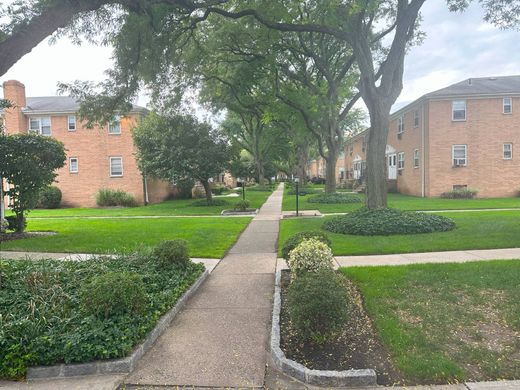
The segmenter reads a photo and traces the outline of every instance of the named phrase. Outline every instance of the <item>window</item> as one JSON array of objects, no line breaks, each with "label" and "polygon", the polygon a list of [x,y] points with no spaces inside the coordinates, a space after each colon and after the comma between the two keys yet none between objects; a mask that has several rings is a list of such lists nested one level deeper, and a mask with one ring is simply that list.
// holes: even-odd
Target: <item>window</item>
[{"label": "window", "polygon": [[113,122],[110,122],[108,126],[108,130],[109,134],[121,134],[121,129],[120,118],[119,116],[115,116],[112,121]]},{"label": "window", "polygon": [[123,176],[123,164],[122,157],[110,157],[110,176],[113,177],[119,177]]},{"label": "window", "polygon": [[452,148],[452,153],[453,165],[454,167],[465,166],[467,165],[467,145],[453,145]]},{"label": "window", "polygon": [[73,157],[69,158],[69,172],[72,173],[77,173],[78,171],[78,158],[76,157]]},{"label": "window", "polygon": [[513,144],[511,143],[506,143],[504,144],[503,145],[503,159],[510,160],[508,159],[512,159],[512,152]]},{"label": "window", "polygon": [[455,121],[465,121],[466,119],[466,102],[465,100],[461,100],[459,101],[453,101],[452,104],[452,120]]},{"label": "window", "polygon": [[397,158],[398,156],[398,170],[403,170],[404,168],[404,161],[405,163],[404,156],[404,152],[399,152]]},{"label": "window", "polygon": [[400,116],[398,119],[398,134],[403,133],[404,131],[404,116]]},{"label": "window", "polygon": [[51,121],[50,117],[34,117],[29,119],[29,132],[47,136],[51,136]]},{"label": "window", "polygon": [[76,116],[68,116],[68,131],[76,131]]},{"label": "window", "polygon": [[418,168],[420,164],[419,151],[418,149],[415,149],[413,154],[414,168]]},{"label": "window", "polygon": [[413,118],[414,128],[418,128],[419,126],[419,111],[417,110],[415,110],[413,116]]},{"label": "window", "polygon": [[512,98],[510,97],[505,97],[507,98],[503,98],[503,113],[506,114],[511,114],[512,112]]}]

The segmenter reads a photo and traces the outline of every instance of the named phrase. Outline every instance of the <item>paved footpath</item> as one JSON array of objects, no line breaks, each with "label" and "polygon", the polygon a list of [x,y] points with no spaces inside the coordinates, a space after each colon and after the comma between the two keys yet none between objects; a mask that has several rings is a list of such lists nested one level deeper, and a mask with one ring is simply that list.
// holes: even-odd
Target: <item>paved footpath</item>
[{"label": "paved footpath", "polygon": [[281,185],[269,198],[235,244],[213,271],[208,279],[173,322],[171,327],[158,339],[155,345],[140,361],[136,370],[125,379],[130,388],[136,386],[178,386],[240,388],[264,387],[264,380],[274,284],[274,273],[276,266],[276,252],[283,191]]}]

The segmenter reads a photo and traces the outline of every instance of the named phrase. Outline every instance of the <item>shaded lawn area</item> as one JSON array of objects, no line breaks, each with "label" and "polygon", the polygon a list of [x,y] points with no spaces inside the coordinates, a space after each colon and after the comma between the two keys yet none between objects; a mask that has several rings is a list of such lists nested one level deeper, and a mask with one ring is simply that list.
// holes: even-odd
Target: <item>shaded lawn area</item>
[{"label": "shaded lawn area", "polygon": [[238,236],[245,228],[252,218],[182,218],[136,219],[72,219],[28,220],[28,231],[56,231],[57,235],[9,241],[0,244],[1,250],[48,252],[95,253],[104,253],[116,251],[131,251],[143,246],[149,246],[154,245],[163,240],[169,240],[178,238],[187,240],[191,257],[214,258],[221,258],[229,247],[235,242]]},{"label": "shaded lawn area", "polygon": [[364,297],[365,306],[395,363],[409,381],[423,383],[467,381],[482,381],[502,379],[519,379],[520,372],[520,260],[465,263],[461,264],[430,264],[401,266],[344,268],[340,270],[358,285]]},{"label": "shaded lawn area", "polygon": [[[156,204],[131,208],[66,208],[47,210],[32,210],[27,217],[66,217],[89,216],[152,216],[175,215],[219,215],[225,209],[231,209],[238,201],[242,199],[241,197],[217,197],[213,199],[222,199],[226,200],[228,204],[223,206],[193,206],[194,199],[178,199],[166,201]],[[246,199],[250,201],[252,208],[259,208],[267,199],[271,193],[267,191],[246,191]]]},{"label": "shaded lawn area", "polygon": [[[458,250],[503,248],[520,247],[520,211],[484,211],[482,212],[445,213],[441,215],[452,218],[456,223],[457,227],[453,231],[433,233],[385,236],[362,236],[338,234],[325,231],[332,243],[332,250],[335,255],[358,255],[404,253]],[[332,215],[322,218],[312,218],[286,219],[281,221],[279,248],[281,248],[286,239],[297,232],[308,230],[320,230],[325,220],[334,218]]]},{"label": "shaded lawn area", "polygon": [[[398,194],[388,194],[388,203],[389,207],[396,208],[403,210],[448,210],[467,209],[520,208],[520,197],[506,198],[459,199],[424,198]],[[364,202],[351,204],[327,204],[311,203],[307,200],[313,195],[308,195],[299,197],[299,209],[304,210],[318,210],[323,213],[345,213],[364,206],[365,195],[361,194],[352,194],[361,198]],[[296,204],[295,195],[288,195],[285,190],[283,202],[283,211],[291,211],[296,209]]]}]

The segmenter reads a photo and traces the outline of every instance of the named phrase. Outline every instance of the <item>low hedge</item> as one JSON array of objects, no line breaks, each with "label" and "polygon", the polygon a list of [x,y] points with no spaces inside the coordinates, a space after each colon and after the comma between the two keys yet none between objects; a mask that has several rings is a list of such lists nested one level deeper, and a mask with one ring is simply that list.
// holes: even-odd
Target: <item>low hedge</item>
[{"label": "low hedge", "polygon": [[[306,196],[306,195],[322,193],[322,191],[320,190],[315,189],[311,188],[299,188],[298,191],[298,195],[301,196]],[[294,187],[290,189],[287,192],[288,195],[296,195],[296,190]]]},{"label": "low hedge", "polygon": [[316,195],[309,198],[308,201],[310,203],[333,204],[340,204],[361,203],[363,200],[359,197],[354,195],[343,193],[332,193],[328,194],[324,193],[322,194]]},{"label": "low hedge", "polygon": [[367,236],[378,235],[414,234],[439,232],[452,230],[456,227],[454,221],[447,217],[426,213],[408,211],[386,208],[371,210],[362,208],[346,215],[336,217],[325,222],[323,228],[328,231],[342,234],[363,235]]},{"label": "low hedge", "polygon": [[[153,329],[159,318],[175,304],[179,298],[203,272],[204,266],[190,262],[186,267],[165,266],[157,262],[150,249],[138,253],[96,258],[84,262],[51,260],[35,260],[0,261],[0,378],[23,378],[28,366],[47,365],[62,363],[80,363],[101,359],[124,358]],[[88,295],[88,286],[101,290],[112,284],[117,283],[119,291],[132,295],[133,299],[145,299],[136,307],[132,306],[124,308],[107,304],[104,294]],[[138,281],[145,294],[130,292],[128,281],[134,283]],[[98,298],[104,306],[101,312],[84,310],[86,305],[99,305]],[[123,274],[123,278],[114,276]]]},{"label": "low hedge", "polygon": [[96,204],[100,207],[137,207],[137,202],[133,195],[121,190],[104,189],[100,189],[96,195]]},{"label": "low hedge", "polygon": [[213,206],[225,206],[229,204],[229,202],[223,199],[216,199],[214,198],[209,201],[205,198],[203,199],[199,199],[195,201],[190,205],[198,207]]},{"label": "low hedge", "polygon": [[450,199],[472,199],[477,195],[478,191],[479,190],[471,189],[457,189],[459,190],[454,190],[442,193],[440,196],[441,198]]},{"label": "low hedge", "polygon": [[331,242],[325,233],[320,231],[303,231],[294,234],[287,239],[284,243],[282,249],[282,256],[285,260],[289,260],[289,255],[292,250],[298,246],[301,242],[312,238],[320,241],[324,243],[330,247],[331,246]]}]

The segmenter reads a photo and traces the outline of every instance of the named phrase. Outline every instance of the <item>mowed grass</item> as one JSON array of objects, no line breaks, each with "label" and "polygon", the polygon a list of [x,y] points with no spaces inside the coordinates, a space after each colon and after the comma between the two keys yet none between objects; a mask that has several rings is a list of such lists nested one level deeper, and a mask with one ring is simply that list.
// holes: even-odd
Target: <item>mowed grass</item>
[{"label": "mowed grass", "polygon": [[364,297],[364,304],[395,364],[410,382],[431,383],[466,381],[481,381],[520,378],[520,260],[465,263],[461,264],[432,264],[386,267],[366,267],[344,268],[340,270],[358,285]]},{"label": "mowed grass", "polygon": [[[404,253],[457,250],[485,249],[520,247],[520,211],[483,211],[475,212],[442,213],[442,215],[452,218],[456,223],[456,229],[448,232],[385,236],[361,236],[337,234],[325,231],[332,243],[332,250],[335,255],[358,255]],[[335,217],[328,216],[323,218],[286,219],[281,221],[279,248],[281,248],[286,239],[297,232],[308,230],[320,230],[325,220]]]},{"label": "mowed grass", "polygon": [[[225,209],[231,209],[243,197],[217,197],[213,199],[224,199],[229,204],[222,206],[193,206],[195,199],[180,199],[170,200],[155,204],[130,208],[66,208],[47,210],[33,210],[28,214],[28,218],[65,217],[98,216],[106,217],[117,216],[152,216],[177,215],[190,216],[219,215]],[[251,202],[251,208],[259,208],[267,199],[271,193],[267,191],[246,191],[246,199]]]},{"label": "mowed grass", "polygon": [[238,236],[249,223],[252,218],[174,218],[138,219],[86,219],[76,218],[29,220],[28,225],[28,231],[56,231],[57,235],[9,241],[0,244],[0,250],[48,252],[87,253],[104,253],[118,251],[130,251],[143,246],[152,246],[163,240],[184,239],[188,242],[191,257],[214,258],[221,258],[236,240]]},{"label": "mowed grass", "polygon": [[[400,194],[388,194],[388,207],[397,208],[403,210],[450,210],[481,209],[512,208],[520,208],[520,197],[506,198],[459,199],[424,198],[404,195]],[[364,206],[365,196],[362,194],[353,194],[353,196],[357,196],[362,199],[362,203],[346,204],[326,204],[312,203],[308,201],[313,195],[299,196],[299,210],[318,210],[323,213],[344,213],[349,212]],[[283,211],[291,211],[296,209],[296,202],[295,195],[288,195],[286,190],[284,194],[283,207]]]}]

